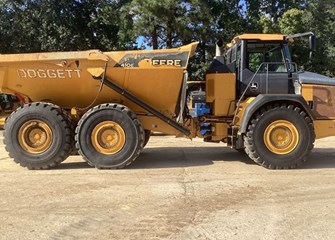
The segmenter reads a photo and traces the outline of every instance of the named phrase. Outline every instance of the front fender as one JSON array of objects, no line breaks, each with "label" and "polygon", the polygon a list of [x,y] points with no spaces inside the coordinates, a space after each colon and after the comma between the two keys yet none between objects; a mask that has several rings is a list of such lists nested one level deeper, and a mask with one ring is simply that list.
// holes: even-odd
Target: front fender
[{"label": "front fender", "polygon": [[315,117],[312,112],[310,108],[305,100],[301,95],[287,94],[268,94],[266,95],[260,94],[249,104],[247,106],[242,117],[239,132],[243,134],[244,133],[246,132],[249,122],[251,118],[254,114],[255,113],[264,106],[269,105],[267,104],[281,103],[285,103],[294,105],[299,107],[303,109],[309,117],[314,121]]}]

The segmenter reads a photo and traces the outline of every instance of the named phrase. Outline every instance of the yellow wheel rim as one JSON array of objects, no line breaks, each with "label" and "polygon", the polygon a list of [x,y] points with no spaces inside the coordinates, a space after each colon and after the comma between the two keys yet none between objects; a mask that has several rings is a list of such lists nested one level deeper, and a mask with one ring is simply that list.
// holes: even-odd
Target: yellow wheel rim
[{"label": "yellow wheel rim", "polygon": [[51,130],[49,126],[44,122],[40,120],[31,120],[26,122],[20,127],[18,137],[19,143],[22,148],[28,152],[31,153],[37,154],[45,152],[51,146],[52,142],[52,137],[53,135]]},{"label": "yellow wheel rim", "polygon": [[264,142],[267,148],[272,152],[276,154],[280,154],[282,155],[287,154],[291,152],[295,149],[298,144],[299,140],[299,134],[297,129],[291,122],[284,120],[279,120],[274,122],[273,122],[265,129],[264,136]]},{"label": "yellow wheel rim", "polygon": [[94,148],[99,152],[103,154],[107,154],[109,155],[118,153],[124,146],[126,141],[126,136],[124,131],[120,125],[112,121],[105,121],[100,123],[96,126],[94,128],[91,136],[91,140]]}]

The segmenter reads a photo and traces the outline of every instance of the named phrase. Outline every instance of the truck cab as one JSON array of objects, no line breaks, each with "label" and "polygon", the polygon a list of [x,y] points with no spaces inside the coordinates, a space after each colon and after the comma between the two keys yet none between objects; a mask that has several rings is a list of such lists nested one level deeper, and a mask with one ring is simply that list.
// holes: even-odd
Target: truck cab
[{"label": "truck cab", "polygon": [[311,52],[315,50],[315,38],[313,33],[309,32],[290,36],[279,34],[245,34],[237,36],[226,46],[225,53],[222,53],[223,43],[219,44],[217,54],[206,74],[206,103],[196,106],[196,114],[200,120],[200,132],[207,141],[225,141],[229,147],[245,152],[255,162],[265,167],[279,169],[294,168],[305,162],[313,147],[315,138],[335,135],[335,110],[331,100],[335,98],[335,80],[319,74],[306,72],[298,72],[296,64],[292,62],[288,45],[297,37],[309,36],[309,40]]},{"label": "truck cab", "polygon": [[243,34],[234,38],[226,53],[226,63],[228,64],[235,63],[238,83],[237,86],[237,95],[240,96],[246,90],[245,96],[247,97],[256,96],[260,94],[285,94],[294,93],[294,82],[298,79],[296,70],[297,70],[296,64],[292,63],[290,52],[288,46],[289,40],[286,40],[285,35],[263,34]]}]

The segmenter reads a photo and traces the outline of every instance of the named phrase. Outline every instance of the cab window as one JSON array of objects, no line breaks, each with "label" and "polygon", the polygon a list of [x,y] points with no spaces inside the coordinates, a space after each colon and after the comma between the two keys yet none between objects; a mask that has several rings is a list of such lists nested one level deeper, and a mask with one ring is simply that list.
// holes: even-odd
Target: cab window
[{"label": "cab window", "polygon": [[226,61],[228,64],[236,62],[236,63],[238,66],[241,58],[241,46],[240,44],[236,45],[236,43],[234,46],[227,50],[226,55]]},{"label": "cab window", "polygon": [[286,66],[285,64],[284,57],[281,44],[275,43],[247,43],[247,68],[255,73],[260,66],[260,72],[266,72],[264,71],[275,72],[287,72]]}]

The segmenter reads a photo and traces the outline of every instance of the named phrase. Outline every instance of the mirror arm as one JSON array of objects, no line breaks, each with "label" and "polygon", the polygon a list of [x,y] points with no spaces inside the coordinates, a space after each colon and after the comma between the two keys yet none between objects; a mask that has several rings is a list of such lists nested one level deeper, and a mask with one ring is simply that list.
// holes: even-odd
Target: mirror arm
[{"label": "mirror arm", "polygon": [[286,36],[285,39],[285,40],[292,39],[299,37],[309,36],[313,35],[312,36],[316,35],[312,32],[306,32],[304,33],[299,33],[291,35]]}]

